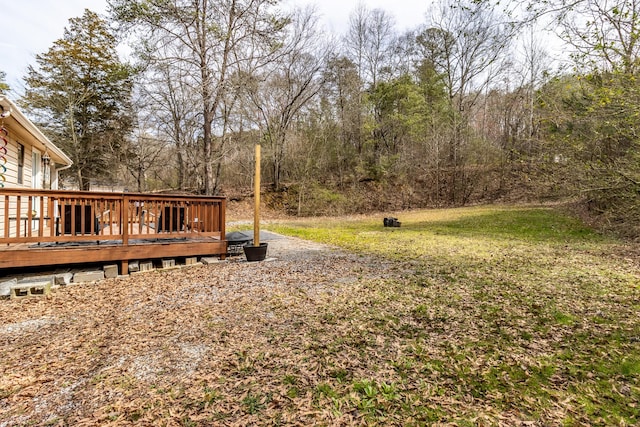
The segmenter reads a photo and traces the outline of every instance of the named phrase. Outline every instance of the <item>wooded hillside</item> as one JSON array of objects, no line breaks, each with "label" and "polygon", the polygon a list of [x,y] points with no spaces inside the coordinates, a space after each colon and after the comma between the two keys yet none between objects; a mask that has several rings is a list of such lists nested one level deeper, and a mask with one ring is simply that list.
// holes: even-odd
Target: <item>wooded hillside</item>
[{"label": "wooded hillside", "polygon": [[[83,23],[97,19],[88,12],[72,21],[64,40],[38,59],[38,68],[30,68],[24,102],[46,127],[74,142],[76,170],[71,171],[79,182],[119,181],[136,191],[170,189],[236,197],[251,191],[253,144],[262,143],[264,180],[270,185],[269,203],[289,213],[303,215],[519,200],[569,200],[606,226],[638,237],[640,218],[638,43],[640,7],[637,1],[580,0],[569,5],[563,0],[500,3],[468,0],[435,0],[422,27],[399,31],[390,12],[361,6],[350,12],[349,26],[342,35],[325,32],[313,8],[289,10],[274,0],[206,0],[188,1],[110,0],[110,15],[102,23],[104,32],[113,28],[133,47],[132,64],[119,63],[108,49],[90,50],[96,40],[83,36]],[[60,82],[60,68],[81,58],[87,66],[64,70],[68,85],[57,90],[86,94],[62,107],[49,105],[35,95],[50,92],[51,82]],[[562,53],[548,51],[548,37],[536,31],[544,22],[553,22],[552,28],[564,41]],[[85,102],[91,93],[108,98],[105,104]],[[54,110],[57,124],[69,127],[64,131],[52,127]]]}]

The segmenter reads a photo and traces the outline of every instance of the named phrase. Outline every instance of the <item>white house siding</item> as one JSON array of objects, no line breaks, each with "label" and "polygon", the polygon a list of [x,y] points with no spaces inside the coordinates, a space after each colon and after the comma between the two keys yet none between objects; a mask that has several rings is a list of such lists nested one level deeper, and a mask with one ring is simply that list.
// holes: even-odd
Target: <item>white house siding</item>
[{"label": "white house siding", "polygon": [[[7,151],[7,171],[5,175],[5,180],[4,184],[5,188],[32,188],[32,164],[33,148],[26,138],[22,137],[21,133],[16,132],[16,127],[5,124],[5,127],[8,131],[8,136],[4,136],[8,140]],[[22,184],[18,184],[18,144],[22,144],[24,148],[23,180]]]},{"label": "white house siding", "polygon": [[17,168],[18,170],[17,161],[17,151],[18,149],[17,142],[10,134],[4,137],[7,139],[8,143],[6,147],[7,151],[6,158],[7,162],[6,162],[5,166],[8,170],[4,173],[5,177],[3,181],[4,187],[11,188],[17,186]]},{"label": "white house siding", "polygon": [[[40,158],[46,146],[52,159],[51,164],[51,189],[57,188],[58,180],[56,165],[60,167],[67,166],[72,163],[70,159],[44,136],[19,110],[17,106],[1,95],[0,102],[5,111],[10,110],[12,114],[0,120],[0,124],[7,130],[8,135],[3,135],[7,141],[7,150],[4,177],[3,184],[5,188],[34,188],[39,189],[43,187],[42,178],[43,169],[41,164],[40,179],[35,183],[32,178],[34,151]],[[17,213],[17,197],[10,197],[8,203],[8,212],[5,216],[5,198],[0,198],[0,218],[9,217],[9,237],[16,237],[16,222],[20,220],[20,234],[24,235],[25,220],[28,216],[29,206],[29,197],[21,197],[20,208],[20,214]],[[18,184],[18,144],[22,144],[24,148],[23,178],[22,183]],[[39,198],[32,199],[31,210],[40,211]],[[34,221],[27,225],[33,232],[37,232],[38,221]],[[0,221],[0,236],[6,236],[4,221]],[[36,215],[48,212],[46,204],[41,212],[37,212]],[[35,144],[39,149],[34,148]]]},{"label": "white house siding", "polygon": [[[7,162],[5,165],[7,169],[3,183],[5,188],[26,188],[30,187],[31,181],[30,173],[31,157],[31,146],[17,139],[13,128],[5,124],[5,128],[9,133],[4,137],[8,141],[6,158]],[[15,237],[17,228],[16,225],[17,215],[17,200],[13,197],[9,199],[9,237]],[[18,185],[18,144],[21,143],[24,147],[23,183]],[[6,201],[4,199],[0,201],[0,217],[4,218],[5,205]],[[21,214],[27,213],[27,201],[21,201]],[[0,222],[0,235],[5,236],[5,224]],[[25,223],[21,223],[22,229]]]}]

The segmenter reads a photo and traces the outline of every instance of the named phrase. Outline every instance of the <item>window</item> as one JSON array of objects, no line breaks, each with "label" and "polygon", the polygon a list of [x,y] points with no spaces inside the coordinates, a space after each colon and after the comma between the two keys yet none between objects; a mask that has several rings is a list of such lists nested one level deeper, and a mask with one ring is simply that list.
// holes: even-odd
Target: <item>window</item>
[{"label": "window", "polygon": [[23,180],[24,160],[25,154],[24,145],[18,143],[17,161],[18,163],[18,177],[17,175],[18,184],[23,184]]}]

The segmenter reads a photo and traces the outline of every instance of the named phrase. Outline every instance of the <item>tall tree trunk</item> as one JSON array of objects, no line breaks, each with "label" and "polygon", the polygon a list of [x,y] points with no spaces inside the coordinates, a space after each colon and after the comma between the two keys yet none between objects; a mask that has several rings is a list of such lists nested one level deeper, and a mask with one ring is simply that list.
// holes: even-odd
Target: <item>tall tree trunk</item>
[{"label": "tall tree trunk", "polygon": [[206,109],[204,116],[203,131],[204,137],[203,146],[204,178],[204,195],[213,195],[213,171],[211,162],[212,158],[212,133],[213,113],[210,109]]}]

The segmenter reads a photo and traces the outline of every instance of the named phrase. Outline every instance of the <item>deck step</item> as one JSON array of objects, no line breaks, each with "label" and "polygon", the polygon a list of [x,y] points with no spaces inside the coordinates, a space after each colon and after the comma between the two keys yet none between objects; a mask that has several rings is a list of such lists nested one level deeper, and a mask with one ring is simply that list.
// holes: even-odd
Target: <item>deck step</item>
[{"label": "deck step", "polygon": [[17,285],[11,287],[10,292],[10,299],[18,299],[30,297],[36,297],[45,296],[51,293],[51,282],[36,282],[34,283],[24,283]]}]

